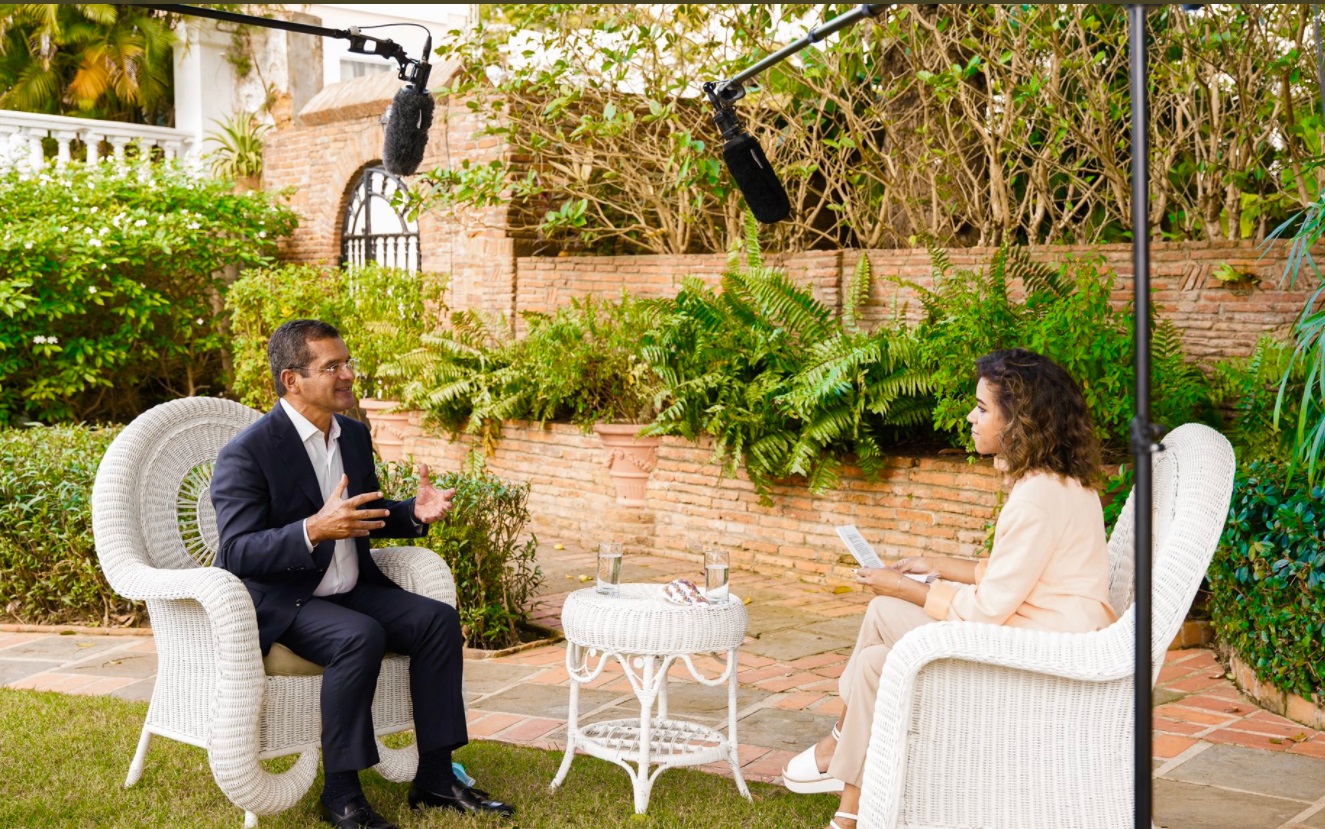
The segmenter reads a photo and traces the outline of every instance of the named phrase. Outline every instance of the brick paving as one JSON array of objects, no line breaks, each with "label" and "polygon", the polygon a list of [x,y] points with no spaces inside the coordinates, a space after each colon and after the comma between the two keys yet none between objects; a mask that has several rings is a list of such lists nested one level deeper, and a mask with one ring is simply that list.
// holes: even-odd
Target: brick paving
[{"label": "brick paving", "polygon": [[[1325,829],[1325,734],[1263,710],[1237,690],[1209,649],[1169,650],[1155,694],[1156,825],[1174,829]],[[735,570],[731,589],[749,601],[750,629],[739,659],[739,759],[748,780],[775,782],[785,761],[825,733],[842,708],[835,687],[854,641],[854,621],[870,598],[863,594]],[[0,686],[139,699],[148,699],[156,667],[150,634],[122,636],[67,635],[41,632],[0,633]],[[471,736],[557,750],[564,748],[569,679],[564,664],[564,643],[552,643],[504,656],[466,659]],[[574,544],[540,544],[540,563],[548,577],[530,613],[534,623],[559,631],[561,606],[569,592],[584,587],[593,571],[593,555]],[[619,664],[611,663],[581,696],[582,720],[627,716],[638,704]],[[716,726],[726,722],[726,690],[684,682],[685,667],[673,667],[672,713]],[[697,563],[628,553],[623,580],[661,583],[679,576],[696,577]],[[698,659],[697,666],[712,671],[717,661]],[[730,773],[724,765],[703,767],[717,774]],[[807,627],[819,632],[811,640],[804,636]]]}]

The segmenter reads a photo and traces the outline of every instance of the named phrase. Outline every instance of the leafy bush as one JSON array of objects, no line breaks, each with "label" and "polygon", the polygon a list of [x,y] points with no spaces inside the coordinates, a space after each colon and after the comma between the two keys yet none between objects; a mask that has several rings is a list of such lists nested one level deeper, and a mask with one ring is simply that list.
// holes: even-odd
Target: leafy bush
[{"label": "leafy bush", "polygon": [[226,300],[231,322],[234,373],[230,391],[242,404],[265,411],[277,402],[267,355],[267,345],[271,333],[284,322],[300,318],[320,319],[338,326],[349,310],[349,301],[343,289],[340,271],[329,267],[310,265],[281,265],[247,272],[231,285]]},{"label": "leafy bush", "polygon": [[[1212,401],[1225,415],[1224,433],[1236,449],[1238,457],[1243,464],[1256,460],[1289,462],[1294,456],[1294,430],[1288,425],[1296,422],[1305,376],[1302,365],[1293,361],[1290,346],[1269,336],[1261,337],[1250,357],[1220,360],[1213,366],[1212,385]],[[1285,389],[1282,399],[1281,418],[1276,418],[1276,408],[1280,405],[1280,387]]]},{"label": "leafy bush", "polygon": [[447,280],[440,275],[381,267],[375,263],[342,271],[343,292],[349,305],[340,318],[341,332],[352,353],[359,361],[358,392],[360,396],[384,399],[399,399],[408,377],[388,372],[385,367],[405,354],[420,347],[423,335],[434,327],[431,323],[435,310],[429,307],[440,302]]},{"label": "leafy bush", "polygon": [[1304,272],[1314,276],[1318,284],[1306,300],[1300,317],[1294,328],[1294,347],[1280,380],[1279,401],[1276,405],[1274,424],[1278,426],[1283,413],[1279,407],[1287,398],[1296,410],[1296,418],[1285,418],[1285,422],[1295,421],[1291,469],[1304,465],[1309,482],[1314,483],[1325,456],[1325,279],[1311,252],[1325,233],[1325,191],[1301,213],[1286,222],[1273,232],[1271,239],[1292,233],[1292,243],[1281,285],[1293,286]]},{"label": "leafy bush", "polygon": [[[966,446],[970,438],[964,416],[970,411],[975,359],[993,350],[1020,347],[1039,352],[1060,364],[1079,383],[1102,440],[1111,448],[1129,446],[1130,422],[1134,409],[1133,332],[1130,309],[1116,310],[1109,302],[1115,275],[1102,271],[1094,260],[1069,259],[1055,267],[1032,261],[1025,249],[1005,248],[996,252],[987,271],[952,271],[943,251],[931,251],[935,262],[934,289],[908,283],[919,292],[927,317],[915,334],[921,345],[922,366],[933,375],[936,398],[933,421],[936,429],[948,433],[954,445]],[[1185,359],[1179,333],[1166,319],[1154,326],[1152,341],[1152,418],[1168,426],[1211,418],[1210,384],[1200,369]],[[1010,290],[1019,281],[1025,298],[1014,301]]]},{"label": "leafy bush", "polygon": [[65,171],[25,178],[13,171],[0,173],[0,343],[0,424],[22,419],[54,421],[129,418],[159,400],[220,390],[226,341],[220,313],[224,282],[220,274],[227,266],[256,267],[271,263],[277,240],[294,229],[295,215],[264,193],[231,194],[227,183],[193,177],[166,166],[153,167],[148,176],[134,170],[74,164]]},{"label": "leafy bush", "polygon": [[1212,592],[1212,615],[1219,640],[1253,668],[1258,677],[1284,690],[1309,697],[1325,688],[1325,549],[1320,542],[1325,536],[1325,487],[1307,488],[1287,485],[1286,469],[1274,463],[1256,462],[1241,470],[1235,483],[1228,525],[1208,574]]},{"label": "leafy bush", "polygon": [[781,271],[764,266],[751,245],[745,267],[729,266],[718,293],[708,289],[697,279],[687,279],[675,302],[675,309],[644,351],[663,379],[670,402],[645,434],[679,435],[694,441],[705,434],[714,437],[716,455],[729,475],[741,464],[765,502],[772,482],[795,475],[805,476],[812,492],[833,487],[845,455],[854,455],[868,477],[880,471],[883,448],[928,422],[930,378],[915,370],[917,346],[907,333],[884,329],[869,335],[854,322],[857,302],[869,294],[870,276],[866,259],[857,271],[850,291],[845,325],[834,317],[834,311]]},{"label": "leafy bush", "polygon": [[[455,487],[454,509],[425,536],[410,543],[436,551],[449,564],[456,582],[458,607],[466,643],[472,647],[499,649],[520,643],[520,627],[527,622],[526,604],[544,578],[535,561],[538,540],[532,534],[525,540],[519,538],[530,517],[527,506],[529,483],[513,484],[485,471],[480,456],[474,455],[468,469],[434,477],[434,485],[441,489]],[[378,463],[378,474],[386,496],[401,499],[415,496],[419,479],[408,465]],[[376,540],[374,546],[391,546],[400,542]]]},{"label": "leafy bush", "polygon": [[623,296],[617,303],[584,298],[550,315],[530,313],[523,316],[529,331],[518,340],[510,335],[505,319],[472,312],[454,315],[450,327],[424,338],[425,346],[388,369],[393,373],[414,378],[405,389],[405,400],[425,410],[431,422],[453,430],[496,435],[503,420],[557,421],[574,423],[587,430],[596,422],[648,423],[655,416],[663,387],[656,373],[643,356],[645,340],[667,313],[671,303]]},{"label": "leafy bush", "polygon": [[361,362],[356,391],[362,397],[388,397],[398,395],[405,383],[383,371],[384,364],[418,347],[427,328],[426,304],[437,300],[446,281],[439,276],[375,266],[346,270],[328,266],[291,264],[245,272],[228,290],[227,307],[232,319],[234,374],[230,392],[242,403],[265,411],[276,401],[267,356],[267,344],[271,333],[284,322],[300,318],[320,319],[338,327],[351,352]]},{"label": "leafy bush", "polygon": [[142,621],[145,608],[118,597],[108,585],[97,562],[91,527],[90,492],[100,459],[119,429],[57,426],[0,430],[0,609],[5,617],[28,623],[73,623],[118,626]]}]

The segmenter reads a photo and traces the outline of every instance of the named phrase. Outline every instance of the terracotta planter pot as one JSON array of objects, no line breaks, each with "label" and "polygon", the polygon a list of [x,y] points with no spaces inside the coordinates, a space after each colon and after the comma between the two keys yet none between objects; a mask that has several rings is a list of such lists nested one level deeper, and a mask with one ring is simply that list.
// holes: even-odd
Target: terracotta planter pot
[{"label": "terracotta planter pot", "polygon": [[641,427],[636,424],[595,424],[594,429],[603,443],[605,461],[617,492],[617,505],[639,507],[645,506],[645,494],[649,476],[656,464],[656,449],[660,442],[658,437],[637,438],[637,434]]},{"label": "terracotta planter pot", "polygon": [[369,398],[361,398],[359,404],[370,424],[373,444],[382,460],[390,462],[400,460],[403,456],[404,440],[409,431],[410,411],[397,409],[400,405],[398,401]]}]

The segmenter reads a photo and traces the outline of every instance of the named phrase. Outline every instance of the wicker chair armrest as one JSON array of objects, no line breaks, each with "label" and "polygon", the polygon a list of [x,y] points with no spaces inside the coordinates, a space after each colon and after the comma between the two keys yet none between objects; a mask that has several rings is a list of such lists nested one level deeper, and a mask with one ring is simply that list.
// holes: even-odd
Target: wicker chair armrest
[{"label": "wicker chair armrest", "polygon": [[918,675],[925,666],[941,660],[961,660],[1031,672],[1076,682],[1105,683],[1131,677],[1133,670],[1130,613],[1109,628],[1091,633],[1055,633],[968,622],[946,622],[922,626],[903,636],[889,654],[882,673],[866,765],[860,812],[862,826],[893,826],[898,816],[905,773],[907,732],[911,729]]},{"label": "wicker chair armrest", "polygon": [[422,547],[389,547],[373,550],[374,561],[386,576],[402,588],[438,600],[455,607],[457,603],[455,583],[451,570],[438,553]]},{"label": "wicker chair armrest", "polygon": [[1082,681],[1109,681],[1130,676],[1134,668],[1130,624],[1118,623],[1103,630],[1089,633],[1062,633],[969,622],[948,622],[922,626],[903,637],[889,655],[888,669],[914,675],[926,665],[937,660],[958,659]]}]

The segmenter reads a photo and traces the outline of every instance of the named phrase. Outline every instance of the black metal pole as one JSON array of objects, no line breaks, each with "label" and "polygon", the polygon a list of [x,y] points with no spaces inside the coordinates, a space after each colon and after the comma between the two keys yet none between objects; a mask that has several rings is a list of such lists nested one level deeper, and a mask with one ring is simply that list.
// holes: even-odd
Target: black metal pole
[{"label": "black metal pole", "polygon": [[1150,420],[1150,320],[1148,123],[1146,10],[1144,5],[1130,4],[1129,17],[1133,190],[1132,196],[1135,336],[1136,411],[1132,426],[1132,446],[1134,458],[1135,652],[1134,685],[1134,759],[1135,829],[1152,829],[1152,708],[1151,577],[1152,527],[1151,523],[1153,430]]}]

